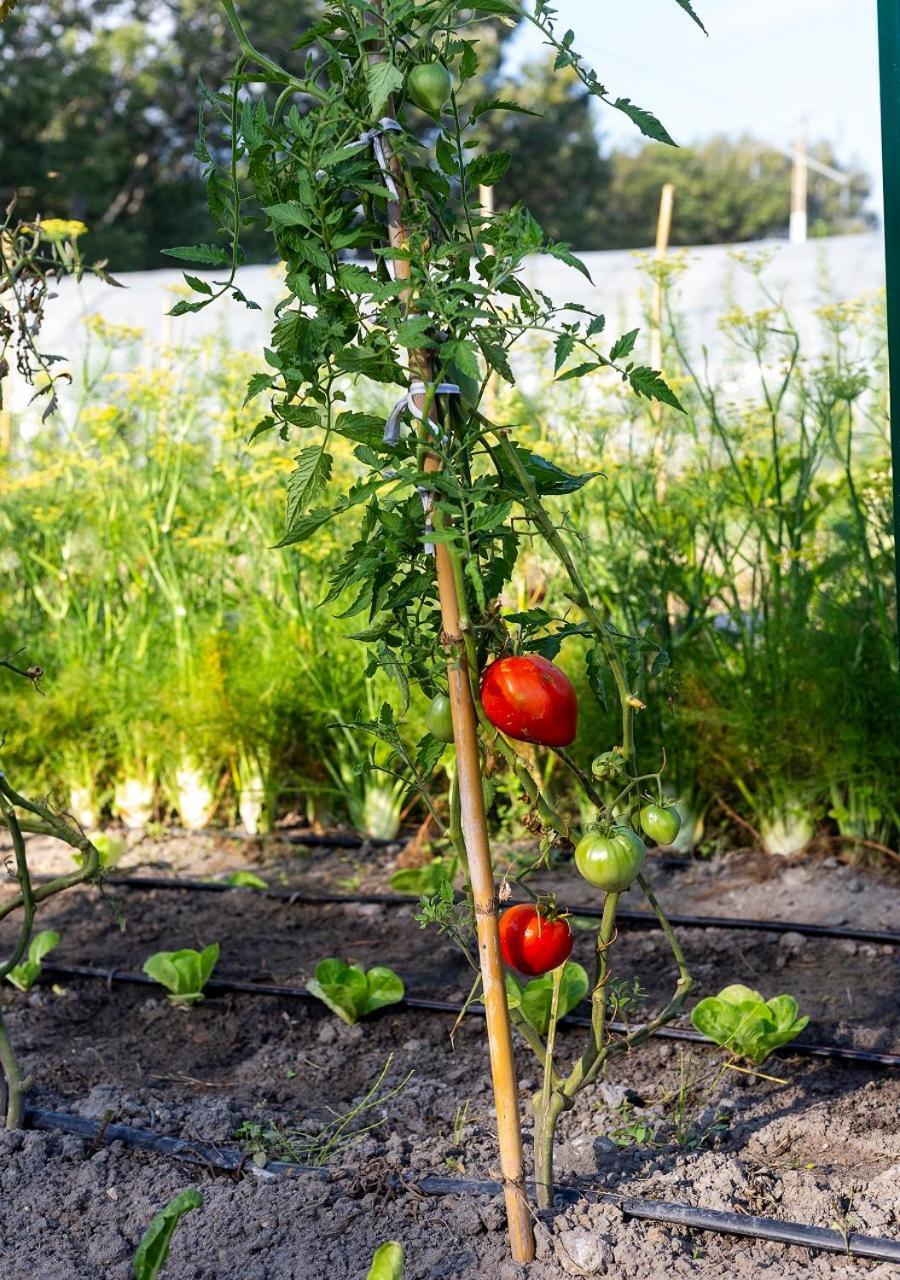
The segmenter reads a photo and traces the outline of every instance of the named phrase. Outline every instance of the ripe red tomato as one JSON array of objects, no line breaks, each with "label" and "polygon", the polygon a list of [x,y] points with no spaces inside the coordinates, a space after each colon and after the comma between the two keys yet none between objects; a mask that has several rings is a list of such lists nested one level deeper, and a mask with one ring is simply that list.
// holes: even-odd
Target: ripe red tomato
[{"label": "ripe red tomato", "polygon": [[562,747],[569,745],[576,737],[578,708],[576,691],[565,674],[551,662],[536,653],[499,659],[488,666],[483,675],[481,685],[481,700],[486,715],[493,725],[514,739],[547,746]]},{"label": "ripe red tomato", "polygon": [[556,968],[567,960],[572,951],[573,936],[568,922],[562,918],[547,918],[532,904],[520,904],[510,908],[503,913],[499,923],[501,951],[505,962],[511,967],[530,976],[538,976]]}]

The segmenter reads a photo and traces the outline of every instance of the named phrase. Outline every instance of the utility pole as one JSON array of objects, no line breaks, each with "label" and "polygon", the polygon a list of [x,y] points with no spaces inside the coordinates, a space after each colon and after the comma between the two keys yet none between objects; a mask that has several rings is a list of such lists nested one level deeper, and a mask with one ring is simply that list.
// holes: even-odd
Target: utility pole
[{"label": "utility pole", "polygon": [[797,128],[793,157],[791,184],[791,198],[789,238],[791,244],[801,244],[806,242],[808,230],[807,199],[808,177],[807,146],[805,121],[801,121]]}]

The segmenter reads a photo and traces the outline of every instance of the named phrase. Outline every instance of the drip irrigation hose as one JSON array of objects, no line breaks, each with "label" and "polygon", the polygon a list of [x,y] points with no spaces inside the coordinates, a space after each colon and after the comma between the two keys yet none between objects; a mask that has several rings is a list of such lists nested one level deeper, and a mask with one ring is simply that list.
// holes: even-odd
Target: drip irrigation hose
[{"label": "drip irrigation hose", "polygon": [[[816,1045],[794,1040],[780,1052],[888,1067],[900,1067],[900,1054],[884,1053],[841,1046]],[[110,986],[115,982],[155,987],[161,992],[159,984],[147,975],[112,968],[108,969],[93,966],[60,964],[46,961],[42,963],[42,976],[102,980]],[[303,987],[210,977],[203,990],[216,993],[235,993],[317,1002],[318,998]],[[401,1000],[377,1010],[370,1017],[379,1016],[403,1009],[458,1015],[463,1011],[483,1018],[484,1006],[416,996],[404,996]],[[664,1026],[653,1032],[654,1037],[709,1045],[710,1041],[695,1029]],[[560,1020],[564,1025],[591,1027],[591,1017],[576,1013],[568,1013]],[[635,1030],[637,1026],[611,1022],[609,1027],[616,1032],[627,1033]]]},{"label": "drip irrigation hose", "polygon": [[[668,914],[671,925],[689,928],[743,930],[782,933],[794,932],[806,936],[831,938],[885,945],[900,945],[900,933],[887,930],[874,930],[804,922],[734,917],[700,916],[681,914]],[[249,890],[278,901],[294,904],[408,906],[418,904],[418,896],[391,893],[347,894],[268,888]],[[246,890],[246,886],[232,885],[222,881],[200,881],[178,877],[106,876],[103,883],[115,887],[136,890],[179,890],[187,892],[218,892]],[[619,908],[616,922],[640,928],[657,929],[661,926],[655,914],[648,911]],[[592,905],[575,905],[568,909],[572,917],[597,918],[602,917],[602,908]],[[508,906],[520,900],[510,899]]]},{"label": "drip irrigation hose", "polygon": [[[592,1198],[617,1204],[625,1218],[651,1220],[688,1228],[769,1241],[819,1251],[833,1252],[870,1260],[900,1263],[900,1242],[851,1232],[845,1236],[837,1231],[769,1218],[598,1192],[562,1184],[554,1188],[557,1197],[569,1203]],[[260,1175],[245,1153],[225,1150],[219,1146],[193,1140],[177,1139],[125,1125],[99,1122],[72,1114],[28,1107],[25,1113],[26,1127],[76,1135],[99,1145],[118,1141],[133,1149],[151,1151],[225,1173],[240,1174],[246,1169]],[[398,1186],[431,1195],[497,1196],[503,1191],[500,1182],[427,1176],[413,1181],[396,1179]],[[329,1182],[334,1180],[332,1171],[324,1167],[272,1161],[265,1164],[264,1177],[312,1177]]]}]

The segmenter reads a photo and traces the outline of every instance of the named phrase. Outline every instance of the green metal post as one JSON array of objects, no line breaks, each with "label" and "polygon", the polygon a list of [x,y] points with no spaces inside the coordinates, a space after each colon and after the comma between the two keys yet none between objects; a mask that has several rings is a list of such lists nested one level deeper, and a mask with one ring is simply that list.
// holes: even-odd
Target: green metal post
[{"label": "green metal post", "polygon": [[900,0],[878,0],[878,21],[879,43],[886,269],[886,296],[889,354],[890,408],[893,484],[895,551],[895,581],[900,609]]}]

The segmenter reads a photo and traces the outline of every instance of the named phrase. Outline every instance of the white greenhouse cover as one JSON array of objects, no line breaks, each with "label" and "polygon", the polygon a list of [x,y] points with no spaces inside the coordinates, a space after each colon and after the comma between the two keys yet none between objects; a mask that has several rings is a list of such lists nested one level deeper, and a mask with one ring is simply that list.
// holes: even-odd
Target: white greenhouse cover
[{"label": "white greenhouse cover", "polygon": [[[671,301],[682,322],[692,356],[699,357],[707,347],[713,367],[732,357],[733,348],[722,335],[718,319],[735,306],[752,312],[768,306],[759,283],[786,305],[807,357],[822,353],[827,340],[815,311],[827,303],[875,297],[884,285],[884,244],[880,232],[812,240],[799,246],[776,240],[735,246],[705,246],[671,251],[685,256],[687,270],[676,279]],[[86,347],[85,316],[93,314],[112,324],[141,328],[144,337],[130,359],[152,364],[159,344],[190,347],[203,338],[217,334],[233,348],[261,354],[267,344],[273,307],[283,295],[281,268],[277,266],[248,266],[238,270],[238,287],[263,308],[257,312],[225,298],[201,312],[173,319],[165,314],[185,291],[179,267],[172,265],[158,271],[127,273],[117,277],[125,288],[113,289],[91,278],[62,281],[48,307],[39,349],[66,356],[76,374]],[[573,301],[605,313],[610,343],[620,332],[645,325],[649,283],[642,261],[647,255],[626,251],[582,253],[593,282],[551,257],[533,257],[525,264],[525,279],[560,303]],[[9,402],[14,412],[25,408],[30,391],[11,378]],[[768,259],[759,281],[734,257],[753,258],[761,254]],[[204,273],[189,265],[187,269],[210,280],[221,277],[219,272]],[[638,346],[638,357],[646,361],[646,346]]]}]

